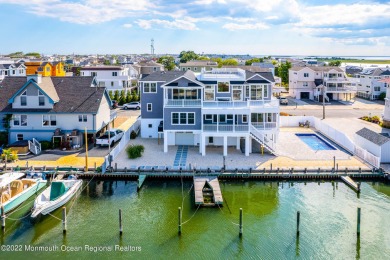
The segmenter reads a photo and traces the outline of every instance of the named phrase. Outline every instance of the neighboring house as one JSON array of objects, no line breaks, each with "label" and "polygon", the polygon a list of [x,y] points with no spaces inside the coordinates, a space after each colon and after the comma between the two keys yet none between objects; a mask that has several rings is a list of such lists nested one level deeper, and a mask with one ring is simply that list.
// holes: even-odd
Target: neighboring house
[{"label": "neighboring house", "polygon": [[383,127],[390,128],[390,77],[382,80],[380,81],[386,84],[386,94],[384,110],[383,115]]},{"label": "neighboring house", "polygon": [[37,74],[41,75],[44,77],[61,76],[61,77],[66,75],[66,73],[65,69],[64,62],[60,61],[61,62],[50,62],[34,61],[31,61],[23,63],[26,67],[26,75],[30,75]]},{"label": "neighboring house", "polygon": [[269,70],[270,71],[271,71],[273,76],[275,76],[275,67],[272,63],[268,62],[262,62],[258,63],[252,63],[252,66],[258,67]]},{"label": "neighboring house", "polygon": [[254,73],[235,68],[222,68],[209,71],[204,71],[196,77],[192,71],[178,71],[156,72],[140,80],[141,94],[141,137],[146,138],[156,138],[160,135],[164,135],[164,152],[167,152],[170,145],[185,145],[198,146],[201,154],[206,155],[206,146],[223,146],[223,156],[227,156],[228,146],[233,146],[244,151],[247,157],[249,153],[261,150],[259,143],[264,145],[266,149],[272,151],[278,135],[279,125],[279,101],[272,97],[272,87],[274,79],[271,72],[264,72]]},{"label": "neighboring house", "polygon": [[12,115],[9,132],[9,142],[12,143],[17,141],[37,139],[39,141],[45,140],[52,141],[53,136],[61,136],[73,145],[79,145],[83,144],[83,134],[85,129],[87,129],[88,137],[95,137],[98,132],[107,126],[112,119],[110,108],[111,101],[105,88],[97,88],[93,77],[41,77],[41,75],[30,75],[26,77],[7,77],[2,81],[0,89],[0,117],[3,118],[7,115]]},{"label": "neighboring house", "polygon": [[208,71],[212,69],[212,68],[216,68],[218,67],[218,63],[214,61],[206,60],[191,60],[193,61],[188,61],[185,63],[180,63],[179,67],[180,71],[185,71],[190,70],[196,73],[197,72],[201,72],[202,70],[206,70]]},{"label": "neighboring house", "polygon": [[325,67],[292,67],[289,71],[289,95],[294,98],[299,99],[308,99],[322,101],[323,91],[323,86],[325,86],[326,95],[325,98],[326,101],[333,100],[341,100],[345,101],[350,100],[356,96],[356,88],[352,86],[350,81],[346,76],[343,70],[338,67]]},{"label": "neighboring house", "polygon": [[373,131],[367,128],[363,128],[356,132],[355,139],[355,143],[362,148],[366,150],[370,153],[380,158],[380,163],[390,163],[390,137],[386,136]]},{"label": "neighboring house", "polygon": [[238,68],[246,71],[255,72],[269,72],[270,70],[266,68],[262,68],[257,66],[239,65],[224,65],[226,66],[222,66],[222,68]]},{"label": "neighboring house", "polygon": [[390,78],[390,68],[366,68],[361,72],[356,75],[359,79],[357,90],[357,96],[360,97],[371,100],[375,100],[378,99],[380,94],[386,91],[386,83],[381,81],[381,80],[385,79]]},{"label": "neighboring house", "polygon": [[129,68],[120,66],[88,66],[80,68],[80,76],[95,77],[99,87],[106,87],[108,91],[112,92],[124,90],[126,92],[131,89],[131,78],[129,75]]},{"label": "neighboring house", "polygon": [[143,75],[147,75],[160,71],[164,71],[164,65],[157,63],[153,61],[142,61],[132,65],[132,67],[136,70],[137,70],[139,77],[142,77]]},{"label": "neighboring house", "polygon": [[17,76],[26,76],[26,68],[23,63],[15,63],[11,64],[0,64],[0,82],[7,76],[12,76],[10,77]]},{"label": "neighboring house", "polygon": [[345,69],[346,74],[353,77],[358,74],[362,72],[363,68],[358,66],[346,66]]}]

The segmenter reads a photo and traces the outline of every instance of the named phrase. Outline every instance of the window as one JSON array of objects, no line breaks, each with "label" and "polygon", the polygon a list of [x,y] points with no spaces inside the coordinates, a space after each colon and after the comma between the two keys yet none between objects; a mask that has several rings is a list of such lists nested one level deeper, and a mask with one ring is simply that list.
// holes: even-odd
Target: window
[{"label": "window", "polygon": [[308,87],[308,82],[303,82],[303,87]]},{"label": "window", "polygon": [[243,115],[242,118],[242,123],[247,123],[248,122],[247,119],[247,115]]},{"label": "window", "polygon": [[111,82],[111,87],[115,86],[114,85],[114,82],[112,80]]},{"label": "window", "polygon": [[98,83],[99,87],[105,87],[105,82],[103,81],[101,81]]},{"label": "window", "polygon": [[228,93],[229,91],[229,83],[227,82],[218,82],[218,92],[221,93]]},{"label": "window", "polygon": [[172,125],[194,125],[195,123],[195,113],[178,113],[174,112],[176,113],[172,113]]},{"label": "window", "polygon": [[206,101],[213,100],[214,100],[215,93],[215,89],[214,86],[205,86],[205,92],[204,90],[205,99]]},{"label": "window", "polygon": [[374,91],[380,91],[380,87],[374,87]]},{"label": "window", "polygon": [[24,91],[21,95],[21,100],[20,98],[21,102],[21,106],[27,106],[27,91]]},{"label": "window", "polygon": [[96,77],[97,76],[97,72],[91,72],[91,76]]},{"label": "window", "polygon": [[21,141],[25,139],[24,138],[23,134],[17,134],[16,137],[17,141]]},{"label": "window", "polygon": [[87,115],[79,115],[78,118],[79,118],[79,122],[87,122]]},{"label": "window", "polygon": [[340,73],[338,73],[338,77],[342,77],[342,74]]},{"label": "window", "polygon": [[112,72],[112,76],[118,76],[118,72]]},{"label": "window", "polygon": [[232,114],[228,114],[227,116],[227,120],[233,120],[233,115]]},{"label": "window", "polygon": [[182,68],[182,71],[186,71],[186,69],[184,68]]},{"label": "window", "polygon": [[147,103],[147,111],[150,112],[152,111],[152,103]]},{"label": "window", "polygon": [[223,114],[219,115],[219,122],[221,123],[225,123],[226,121],[226,115],[221,115]]},{"label": "window", "polygon": [[12,70],[12,74],[15,75],[16,71],[14,70]]},{"label": "window", "polygon": [[56,116],[54,115],[43,115],[42,120],[42,125],[45,126],[56,126]]},{"label": "window", "polygon": [[205,120],[212,120],[212,115],[211,114],[207,114],[206,116],[205,114]]},{"label": "window", "polygon": [[194,67],[194,71],[197,71],[197,67]]},{"label": "window", "polygon": [[187,70],[191,70],[190,66],[189,68],[188,66]]},{"label": "window", "polygon": [[148,128],[152,128],[152,124],[148,124]]},{"label": "window", "polygon": [[41,96],[39,96],[39,106],[45,106],[45,97]]},{"label": "window", "polygon": [[233,100],[239,101],[242,100],[242,86],[233,86]]},{"label": "window", "polygon": [[157,93],[157,83],[144,83],[144,93]]},{"label": "window", "polygon": [[213,137],[210,137],[208,138],[209,144],[212,144],[214,140]]},{"label": "window", "polygon": [[157,67],[155,67],[154,66],[153,71],[157,71]]},{"label": "window", "polygon": [[304,73],[304,77],[309,77],[309,73]]},{"label": "window", "polygon": [[46,72],[50,72],[51,69],[48,65],[46,68]]},{"label": "window", "polygon": [[15,115],[13,119],[13,125],[16,126],[27,126],[27,115]]}]

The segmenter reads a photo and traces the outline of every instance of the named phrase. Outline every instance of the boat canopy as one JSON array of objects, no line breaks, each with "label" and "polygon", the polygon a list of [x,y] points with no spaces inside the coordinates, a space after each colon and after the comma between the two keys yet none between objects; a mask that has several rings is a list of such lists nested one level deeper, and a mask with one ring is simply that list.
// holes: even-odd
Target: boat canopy
[{"label": "boat canopy", "polygon": [[67,189],[64,183],[62,182],[52,182],[51,187],[50,197],[50,201],[51,201],[55,200],[61,196],[66,193]]}]

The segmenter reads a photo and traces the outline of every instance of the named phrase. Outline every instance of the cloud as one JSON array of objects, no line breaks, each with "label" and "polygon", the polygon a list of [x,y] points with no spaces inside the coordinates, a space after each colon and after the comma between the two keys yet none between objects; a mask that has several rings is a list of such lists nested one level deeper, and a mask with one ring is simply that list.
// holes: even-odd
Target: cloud
[{"label": "cloud", "polygon": [[133,26],[133,25],[128,23],[127,24],[123,24],[123,27],[128,28],[134,27]]},{"label": "cloud", "polygon": [[236,23],[228,23],[224,25],[223,24],[223,28],[231,31],[242,30],[264,30],[269,28],[269,26],[263,23],[246,23],[242,24]]},{"label": "cloud", "polygon": [[139,25],[138,26],[144,29],[149,29],[161,27],[169,29],[193,30],[198,30],[196,24],[190,21],[184,20],[179,19],[171,21],[158,19],[152,19],[148,20],[140,19],[135,22]]}]

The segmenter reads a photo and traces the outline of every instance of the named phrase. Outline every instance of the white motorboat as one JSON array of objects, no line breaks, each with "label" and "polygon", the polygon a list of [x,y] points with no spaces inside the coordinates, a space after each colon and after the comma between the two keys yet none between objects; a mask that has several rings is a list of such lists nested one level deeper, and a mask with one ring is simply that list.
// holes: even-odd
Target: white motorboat
[{"label": "white motorboat", "polygon": [[21,178],[26,174],[19,172],[12,172],[10,173],[5,173],[1,175],[0,176],[0,188],[4,187],[11,183],[13,181]]},{"label": "white motorboat", "polygon": [[77,192],[81,188],[82,184],[82,180],[72,179],[66,180],[57,180],[52,182],[50,186],[41,193],[36,199],[34,203],[34,207],[32,211],[31,218],[36,218],[39,214],[46,215],[67,203]]}]

